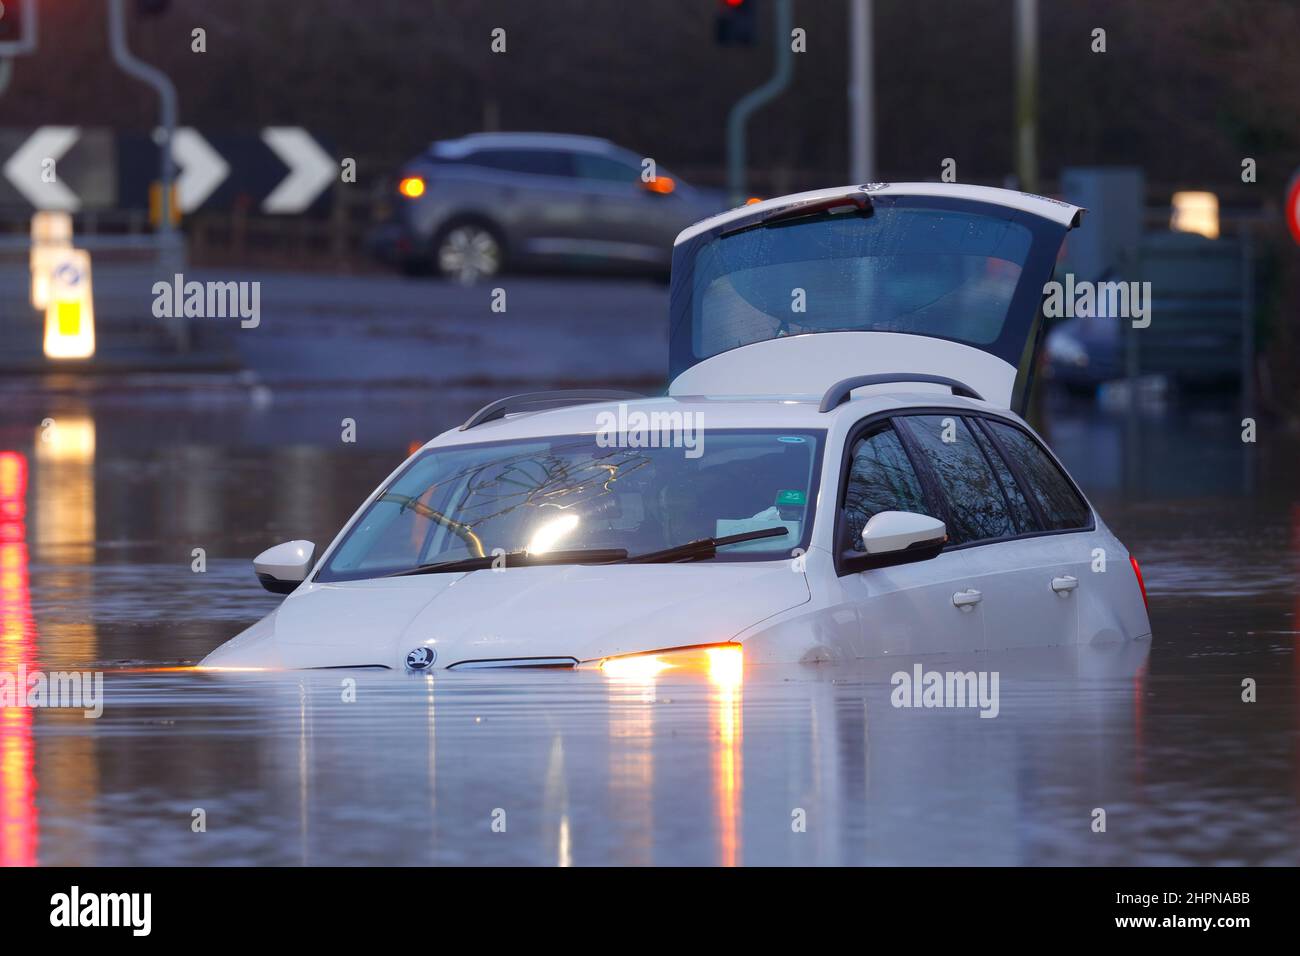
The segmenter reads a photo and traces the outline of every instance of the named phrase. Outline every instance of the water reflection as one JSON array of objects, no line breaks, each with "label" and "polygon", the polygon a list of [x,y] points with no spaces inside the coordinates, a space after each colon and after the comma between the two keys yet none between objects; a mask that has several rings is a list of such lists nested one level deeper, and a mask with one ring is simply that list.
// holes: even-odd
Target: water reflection
[{"label": "water reflection", "polygon": [[[26,523],[27,457],[19,451],[0,451],[0,675],[9,676],[13,693],[18,691],[14,674],[34,665],[35,626],[31,610]],[[0,707],[0,866],[35,865],[37,858],[39,827],[31,711],[21,707]]]},{"label": "water reflection", "polygon": [[44,420],[34,441],[35,463],[33,483],[35,489],[32,532],[37,560],[66,564],[85,564],[93,560],[96,537],[94,479],[96,432],[93,420],[84,413],[73,413]]},{"label": "water reflection", "polygon": [[[1118,810],[1135,799],[1140,714],[1133,686],[1146,656],[1144,644],[994,660],[1002,675],[1002,714],[984,721],[973,712],[904,711],[889,705],[891,663],[843,669],[819,667],[684,670],[636,682],[592,672],[447,674],[432,678],[377,672],[284,674],[110,673],[106,711],[95,729],[99,761],[150,767],[148,786],[122,772],[99,781],[94,806],[113,809],[111,826],[99,827],[66,801],[51,800],[40,826],[65,837],[94,830],[98,863],[481,863],[561,865],[683,863],[722,864],[937,862],[1045,862],[1062,855],[1093,859],[1085,812],[1100,801]],[[192,807],[206,810],[208,830],[200,839],[189,830]],[[42,746],[47,756],[72,742],[66,728]],[[1085,814],[1076,834],[1059,825],[1065,812]],[[951,657],[925,666],[963,668],[977,662]],[[1076,741],[1063,751],[1051,738]],[[346,680],[357,681],[350,703]]]},{"label": "water reflection", "polygon": [[724,866],[735,866],[741,863],[739,833],[742,823],[743,779],[743,656],[740,648],[710,648],[706,650],[709,705],[713,741],[712,758],[719,850],[718,863]]},{"label": "water reflection", "polygon": [[622,672],[616,668],[607,678],[609,789],[609,807],[617,808],[622,824],[618,832],[627,835],[619,841],[619,854],[632,865],[644,866],[654,862],[653,834],[655,827],[653,800],[655,788],[655,755],[656,679],[658,671],[639,674]]}]

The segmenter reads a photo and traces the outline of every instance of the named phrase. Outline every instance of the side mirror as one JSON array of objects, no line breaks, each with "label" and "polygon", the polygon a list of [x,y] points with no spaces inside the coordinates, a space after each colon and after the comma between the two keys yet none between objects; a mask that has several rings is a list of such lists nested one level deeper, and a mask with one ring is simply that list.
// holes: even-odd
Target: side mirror
[{"label": "side mirror", "polygon": [[314,542],[303,540],[294,540],[277,545],[262,552],[253,560],[254,570],[264,589],[277,594],[288,594],[294,591],[306,577],[313,563],[315,547]]},{"label": "side mirror", "polygon": [[870,556],[897,552],[936,544],[942,546],[946,539],[946,528],[943,522],[930,516],[900,511],[886,511],[875,514],[867,523],[863,530],[862,539],[866,551]]},{"label": "side mirror", "polygon": [[862,532],[862,543],[866,554],[846,553],[841,557],[840,566],[842,573],[903,564],[932,559],[941,552],[947,540],[945,523],[930,516],[900,511],[886,511],[875,514],[867,523]]}]

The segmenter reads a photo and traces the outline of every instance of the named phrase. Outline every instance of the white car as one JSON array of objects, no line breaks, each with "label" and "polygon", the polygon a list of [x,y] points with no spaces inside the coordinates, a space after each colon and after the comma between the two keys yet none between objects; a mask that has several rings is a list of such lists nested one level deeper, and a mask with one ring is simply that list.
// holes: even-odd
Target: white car
[{"label": "white car", "polygon": [[672,382],[665,398],[597,391],[541,393],[502,399],[428,443],[388,476],[323,552],[305,540],[275,546],[255,559],[255,570],[268,590],[289,594],[276,610],[207,656],[201,666],[231,668],[375,667],[405,670],[593,666],[640,673],[705,659],[712,665],[843,660],[888,655],[1130,641],[1151,635],[1140,570],[1045,445],[1018,415],[1040,329],[1040,300],[1064,238],[1083,212],[1065,203],[1005,190],[942,184],[874,184],[799,194],[731,210],[685,230],[675,242],[670,335]]}]

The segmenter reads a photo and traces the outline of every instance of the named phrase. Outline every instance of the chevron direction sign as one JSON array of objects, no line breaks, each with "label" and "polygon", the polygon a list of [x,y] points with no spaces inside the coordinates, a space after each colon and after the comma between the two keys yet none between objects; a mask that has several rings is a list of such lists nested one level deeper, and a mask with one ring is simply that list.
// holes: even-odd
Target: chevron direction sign
[{"label": "chevron direction sign", "polygon": [[[273,216],[321,212],[328,206],[331,185],[339,180],[341,165],[311,133],[301,127],[265,127],[256,134],[206,135],[190,127],[177,128],[171,147],[177,170],[177,200],[183,214],[238,205]],[[126,134],[100,128],[46,126],[31,130],[0,129],[0,207],[69,211],[148,207],[149,185],[158,179],[158,148],[156,139],[146,134]]]}]

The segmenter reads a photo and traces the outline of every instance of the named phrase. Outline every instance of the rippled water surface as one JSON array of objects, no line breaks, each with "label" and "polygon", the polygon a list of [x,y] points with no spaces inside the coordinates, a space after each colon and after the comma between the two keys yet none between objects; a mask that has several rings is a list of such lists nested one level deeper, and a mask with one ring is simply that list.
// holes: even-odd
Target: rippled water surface
[{"label": "rippled water surface", "polygon": [[[334,444],[335,410],[279,404],[272,413],[245,402],[177,408],[70,407],[58,411],[60,440],[47,443],[28,421],[0,429],[3,523],[0,595],[6,667],[106,666],[104,716],[92,721],[70,711],[0,709],[0,862],[8,864],[342,864],[493,863],[558,864],[1300,863],[1300,711],[1297,707],[1296,608],[1300,520],[1293,451],[1233,449],[1226,419],[1146,427],[1183,432],[1183,442],[1145,437],[1134,452],[1115,422],[1093,414],[1059,417],[1051,438],[1112,526],[1142,561],[1150,593],[1154,640],[1133,645],[923,660],[928,669],[998,669],[999,717],[981,720],[975,711],[898,709],[889,704],[894,661],[853,666],[749,667],[744,672],[670,671],[639,681],[590,672],[444,673],[431,677],[382,672],[202,673],[181,669],[275,606],[250,573],[249,556],[275,541],[299,536],[325,542],[413,442],[457,418],[393,400],[376,407],[356,446]],[[1242,703],[1242,679],[1256,681],[1258,702]],[[274,438],[296,415],[297,444]],[[1092,832],[1094,808],[1106,810],[1106,832]],[[203,548],[207,571],[192,572],[193,548]]]}]

